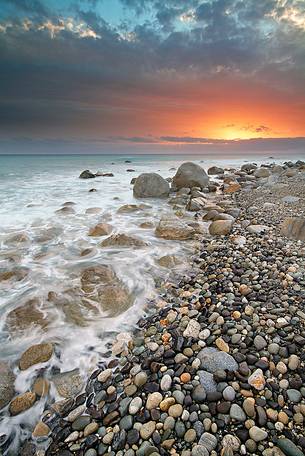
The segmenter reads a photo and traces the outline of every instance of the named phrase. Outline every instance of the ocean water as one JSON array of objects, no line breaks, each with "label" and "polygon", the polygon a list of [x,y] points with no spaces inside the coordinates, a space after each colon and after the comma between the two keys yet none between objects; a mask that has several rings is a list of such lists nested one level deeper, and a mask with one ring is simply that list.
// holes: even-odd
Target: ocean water
[{"label": "ocean water", "polygon": [[[247,161],[266,162],[278,162],[303,157],[287,155],[273,159],[261,154],[257,156],[197,156],[107,156],[103,155],[81,156],[0,156],[0,272],[15,270],[21,271],[21,280],[0,280],[0,360],[10,362],[17,366],[22,352],[32,345],[45,341],[52,341],[56,346],[56,353],[48,363],[35,365],[23,372],[15,367],[16,380],[15,385],[16,394],[30,390],[37,375],[51,379],[55,372],[65,372],[77,368],[86,376],[107,354],[109,341],[119,332],[128,331],[147,310],[152,300],[157,298],[155,283],[156,279],[165,278],[168,271],[158,265],[157,260],[164,255],[173,254],[186,258],[191,252],[190,242],[180,243],[155,238],[153,229],[139,228],[141,222],[150,221],[156,224],[162,215],[171,212],[170,206],[163,200],[144,200],[148,207],[136,213],[118,214],[117,210],[124,204],[138,204],[143,201],[133,199],[131,179],[143,172],[157,172],[164,177],[172,177],[179,165],[185,161],[194,161],[206,169],[213,165],[235,167]],[[115,301],[110,309],[87,306],[79,299],[80,279],[83,269],[101,264],[111,266],[120,280],[129,291],[132,298],[129,308],[117,308]],[[49,402],[60,398],[52,385],[49,397],[39,400],[30,410],[11,418],[6,407],[0,413],[0,435],[6,434],[10,439],[9,454],[16,454],[19,442],[28,437]],[[121,232],[136,236],[147,242],[148,246],[140,249],[128,248],[101,248],[99,244],[102,238],[88,237],[89,228],[102,221],[112,224],[114,232]],[[34,300],[44,327],[30,326],[31,313],[21,325],[23,330],[18,332],[10,330],[7,317],[14,309],[25,307],[30,300]],[[83,169],[113,173],[114,177],[99,177],[95,179],[81,180],[78,176]],[[56,212],[66,203],[71,203],[75,213],[62,215]],[[64,300],[58,305],[48,299],[51,291]],[[88,255],[80,256],[85,249],[91,249]],[[93,187],[97,192],[88,192]],[[127,172],[130,168],[136,171]]]}]

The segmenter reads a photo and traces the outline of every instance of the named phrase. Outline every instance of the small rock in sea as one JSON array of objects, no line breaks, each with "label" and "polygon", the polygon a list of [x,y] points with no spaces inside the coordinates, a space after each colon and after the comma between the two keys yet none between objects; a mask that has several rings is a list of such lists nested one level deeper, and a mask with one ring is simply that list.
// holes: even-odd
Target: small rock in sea
[{"label": "small rock in sea", "polygon": [[14,416],[19,414],[27,410],[33,406],[35,402],[36,398],[36,394],[32,392],[26,392],[14,398],[11,402],[9,406],[9,410],[11,415]]},{"label": "small rock in sea", "polygon": [[74,370],[66,372],[61,373],[53,376],[52,380],[58,392],[62,397],[67,398],[75,396],[81,392],[83,388],[84,384],[84,380],[80,373],[79,369],[74,369]]},{"label": "small rock in sea", "polygon": [[34,345],[29,348],[23,353],[19,362],[19,366],[21,370],[25,370],[35,364],[44,362],[48,361],[51,357],[53,353],[53,345],[50,343],[44,343],[42,344]]},{"label": "small rock in sea", "polygon": [[84,170],[79,176],[79,178],[84,179],[94,178],[97,176],[94,174],[89,170]]},{"label": "small rock in sea", "polygon": [[0,409],[4,407],[10,402],[14,395],[14,390],[15,376],[11,368],[8,363],[2,362],[0,360]]},{"label": "small rock in sea", "polygon": [[42,377],[40,377],[36,379],[33,385],[33,392],[38,396],[42,397],[47,396],[50,388],[50,384],[48,380]]},{"label": "small rock in sea", "polygon": [[134,184],[133,193],[136,198],[146,198],[146,197],[150,198],[154,197],[155,198],[163,198],[169,196],[170,188],[169,184],[163,177],[156,173],[142,173],[137,178]]}]

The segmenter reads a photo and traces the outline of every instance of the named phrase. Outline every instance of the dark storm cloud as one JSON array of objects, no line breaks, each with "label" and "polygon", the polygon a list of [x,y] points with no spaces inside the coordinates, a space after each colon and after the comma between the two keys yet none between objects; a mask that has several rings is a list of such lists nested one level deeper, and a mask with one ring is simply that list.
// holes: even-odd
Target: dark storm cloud
[{"label": "dark storm cloud", "polygon": [[7,7],[12,10],[15,8],[17,13],[23,13],[37,16],[44,17],[50,14],[50,10],[39,0],[2,0],[2,8]]},{"label": "dark storm cloud", "polygon": [[[286,17],[285,11],[278,0],[216,0],[203,2],[199,0],[121,0],[124,7],[142,14],[149,11],[151,16],[144,16],[143,21],[115,26],[108,24],[95,7],[99,2],[86,2],[91,8],[84,8],[81,1],[75,2],[72,19],[63,17],[56,11],[51,11],[38,0],[5,0],[5,4],[15,5],[17,13],[15,20],[0,22],[0,131],[25,124],[35,130],[44,125],[50,126],[88,124],[98,116],[103,121],[109,114],[140,109],[140,98],[150,96],[153,104],[164,96],[167,103],[185,97],[197,97],[195,92],[220,75],[229,79],[257,82],[289,92],[295,97],[302,96],[304,89],[305,41],[305,27]],[[293,0],[288,0],[286,8],[297,8],[299,4]],[[263,124],[257,132],[268,132]],[[20,12],[30,22],[25,23],[20,16]]]}]

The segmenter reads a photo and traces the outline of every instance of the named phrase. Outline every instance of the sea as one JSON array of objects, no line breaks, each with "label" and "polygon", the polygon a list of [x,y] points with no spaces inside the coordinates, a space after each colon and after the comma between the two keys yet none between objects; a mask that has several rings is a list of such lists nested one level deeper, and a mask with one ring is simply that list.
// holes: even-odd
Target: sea
[{"label": "sea", "polygon": [[[147,229],[140,228],[141,222],[151,222],[155,225],[162,216],[172,212],[170,205],[164,200],[150,199],[143,202],[148,206],[139,211],[127,213],[117,213],[120,207],[127,204],[138,204],[142,202],[133,197],[131,179],[144,172],[157,172],[165,178],[172,177],[179,166],[186,161],[192,161],[202,166],[205,170],[215,165],[225,168],[236,167],[246,162],[265,163],[281,163],[287,160],[305,159],[302,153],[292,153],[270,156],[270,152],[257,154],[229,155],[220,154],[206,155],[39,155],[0,155],[0,273],[16,270],[20,271],[19,277],[0,281],[0,360],[14,365],[16,395],[30,390],[36,378],[42,376],[51,380],[53,375],[77,369],[85,378],[95,366],[109,355],[110,343],[118,333],[130,331],[140,317],[145,316],[153,302],[159,298],[157,284],[173,272],[159,266],[158,259],[165,255],[175,255],[188,260],[192,251],[190,243],[163,240],[156,237],[153,228]],[[82,270],[99,265],[110,265],[119,279],[130,292],[132,302],[128,308],[118,309],[114,300],[111,310],[99,308],[93,314],[89,308],[81,307],[77,296]],[[35,425],[51,402],[61,398],[51,381],[51,388],[48,396],[37,401],[32,408],[14,417],[10,416],[7,406],[0,411],[0,445],[5,449],[4,454],[15,455],[21,442],[29,438]],[[113,233],[124,233],[140,238],[148,244],[143,248],[100,248],[101,238],[88,236],[89,229],[100,222],[109,223],[113,228]],[[18,368],[18,361],[22,353],[31,345],[51,341],[56,347],[55,353],[47,363],[37,364],[23,371]],[[10,330],[7,317],[16,309],[24,307],[29,301],[35,303],[45,324],[39,326],[31,325],[31,315],[27,315],[18,332]],[[94,172],[113,173],[113,177],[99,177],[92,179],[80,179],[79,175],[85,168]],[[49,300],[50,292],[68,298],[64,306],[56,306]],[[73,213],[55,212],[64,207],[73,208]]]}]

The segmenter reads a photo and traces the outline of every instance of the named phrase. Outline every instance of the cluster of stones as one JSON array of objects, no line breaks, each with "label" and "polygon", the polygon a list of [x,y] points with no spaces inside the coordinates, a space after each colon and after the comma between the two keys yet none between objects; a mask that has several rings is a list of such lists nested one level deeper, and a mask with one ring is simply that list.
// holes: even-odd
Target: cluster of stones
[{"label": "cluster of stones", "polygon": [[194,271],[177,285],[167,285],[163,298],[164,306],[151,316],[141,320],[132,338],[121,348],[117,358],[102,366],[93,373],[87,385],[86,392],[75,399],[66,401],[57,408],[57,414],[47,412],[41,420],[49,430],[52,440],[46,454],[95,456],[100,455],[158,455],[177,454],[185,456],[251,454],[301,456],[305,448],[304,427],[305,406],[304,337],[305,312],[303,291],[304,283],[302,252],[296,250],[294,244],[271,236],[261,235],[252,243],[250,232],[244,245],[236,247],[236,237],[240,235],[238,227],[231,236],[212,241],[204,240],[194,263]]},{"label": "cluster of stones", "polygon": [[[253,194],[269,193],[269,179],[278,174],[286,187],[287,179],[300,179],[304,174],[304,162],[269,168],[248,164],[228,176],[218,167],[209,170],[208,175],[216,175],[224,181],[221,187],[224,194],[217,204],[207,205],[204,191],[215,191],[220,184],[211,184],[201,167],[188,163],[176,172],[170,191],[169,183],[154,173],[135,179],[135,197],[168,196],[173,189],[177,193],[169,200],[178,216],[181,207],[195,213],[195,218],[209,223],[208,232],[216,239],[203,238],[193,264],[193,271],[177,285],[165,283],[163,300],[155,313],[140,321],[133,335],[116,341],[112,351],[115,358],[103,364],[91,375],[84,393],[52,405],[44,414],[32,433],[34,441],[50,439],[49,449],[39,454],[68,456],[133,455],[140,456],[176,454],[184,456],[227,456],[253,454],[268,456],[302,456],[305,448],[304,427],[305,412],[304,331],[305,320],[304,297],[304,247],[277,235],[278,218],[274,218],[271,223],[266,215],[268,207],[253,208]],[[182,240],[193,239],[199,231],[196,223],[184,222],[177,217],[161,220],[154,231],[159,238]],[[143,247],[147,245],[139,239],[118,233],[111,235],[101,243],[101,247],[122,246]],[[32,391],[14,399],[8,407],[13,416],[31,407],[38,396]],[[93,228],[89,236],[110,235],[112,226],[105,224]],[[34,442],[26,442],[21,451],[22,456],[38,454]],[[120,208],[120,213],[143,210],[146,205],[128,205]],[[302,239],[302,223],[298,230],[293,229],[293,238]],[[107,275],[114,281],[110,271],[99,271],[99,277]],[[103,279],[101,293],[111,285]],[[47,344],[49,358],[53,355],[53,347]],[[62,379],[61,385],[64,392],[66,379]],[[119,296],[127,300],[120,290]]]}]

